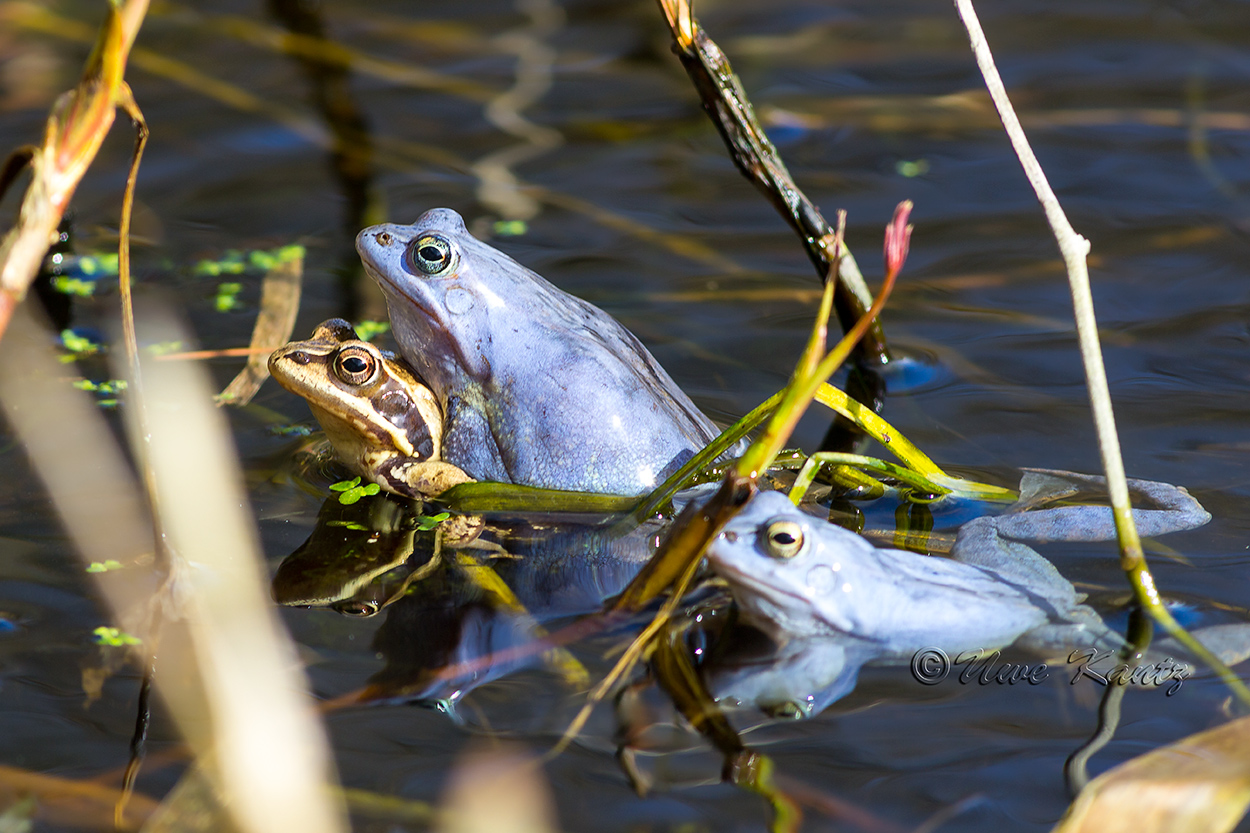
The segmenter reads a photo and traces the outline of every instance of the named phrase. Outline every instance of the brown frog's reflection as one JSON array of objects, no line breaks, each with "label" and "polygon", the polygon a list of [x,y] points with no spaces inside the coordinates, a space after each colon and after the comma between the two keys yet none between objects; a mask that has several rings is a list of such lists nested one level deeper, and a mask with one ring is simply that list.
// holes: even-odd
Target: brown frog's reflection
[{"label": "brown frog's reflection", "polygon": [[541,644],[548,621],[599,611],[605,599],[621,591],[653,551],[658,527],[648,524],[623,534],[607,524],[454,517],[440,523],[420,514],[419,504],[386,494],[343,506],[334,497],[325,501],[310,539],[281,563],[273,579],[273,596],[280,605],[329,608],[345,615],[365,617],[387,610],[387,617],[374,636],[373,649],[386,659],[386,667],[369,681],[362,700],[397,699],[453,703],[474,687],[516,669],[542,662],[579,688],[586,683],[586,673],[567,651]]}]

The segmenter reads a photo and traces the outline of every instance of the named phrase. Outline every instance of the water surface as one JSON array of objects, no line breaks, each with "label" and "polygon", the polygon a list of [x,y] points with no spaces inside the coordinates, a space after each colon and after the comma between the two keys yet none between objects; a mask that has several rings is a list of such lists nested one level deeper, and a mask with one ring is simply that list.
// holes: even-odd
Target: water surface
[{"label": "water surface", "polygon": [[[205,348],[245,345],[256,310],[260,278],[246,275],[238,310],[215,312],[216,279],[192,275],[196,260],[299,241],[309,248],[298,336],[329,316],[380,316],[379,296],[355,281],[351,240],[369,216],[408,223],[429,207],[451,206],[488,234],[499,220],[525,220],[526,233],[492,242],[561,287],[601,305],[633,330],[698,403],[726,423],[783,386],[812,319],[817,279],[791,231],[733,167],[669,47],[658,11],[650,5],[579,2],[547,9],[536,24],[506,1],[431,7],[429,21],[409,4],[324,2],[322,22],[329,37],[370,60],[328,80],[264,44],[259,34],[283,32],[291,20],[249,3],[162,7],[152,13],[137,46],[182,62],[174,75],[135,58],[128,79],[153,131],[139,182],[137,274],[145,290],[175,292]],[[849,211],[848,238],[870,280],[877,278],[881,230],[899,199],[916,202],[911,258],[883,320],[892,348],[931,367],[892,391],[883,414],[938,462],[1010,485],[1022,466],[1099,470],[1060,260],[1041,213],[991,113],[953,8],[919,3],[731,2],[701,3],[700,19],[729,55],[797,180],[826,213]],[[1129,475],[1185,484],[1216,516],[1206,528],[1167,539],[1188,561],[1154,559],[1159,586],[1203,611],[1246,606],[1248,508],[1246,223],[1246,6],[1227,2],[1164,4],[1006,2],[985,10],[984,27],[1043,164],[1076,228],[1091,241],[1093,286]],[[1056,677],[1043,686],[918,685],[900,668],[867,673],[854,693],[806,723],[774,723],[754,734],[782,771],[901,830],[965,801],[947,829],[1049,829],[1067,805],[1061,764],[1094,730],[1098,688]],[[19,448],[4,439],[0,540],[0,763],[82,779],[124,766],[134,713],[135,673],[113,677],[99,701],[84,710],[80,668],[96,661],[90,633],[106,618]],[[487,736],[503,735],[539,752],[551,746],[579,702],[557,676],[537,665],[479,686],[459,708],[461,723],[436,710],[397,706],[344,710],[327,721],[346,785],[434,801],[460,751]],[[576,746],[546,766],[565,830],[760,830],[767,814],[758,798],[717,782],[720,763],[697,736],[657,759],[659,790],[639,799],[614,761],[611,711],[605,707]],[[14,27],[0,34],[0,131],[9,146],[36,140],[52,96],[75,81],[86,44]],[[272,472],[293,448],[254,411],[232,417],[268,559],[274,567],[310,533],[321,500]],[[1157,691],[1130,691],[1121,732],[1093,762],[1093,772],[1224,720],[1225,688],[1202,677],[1169,698]],[[329,698],[357,688],[383,666],[371,644],[387,616],[361,620],[295,609],[284,618],[307,652],[315,693]],[[74,199],[74,226],[82,252],[109,246],[131,140],[118,128]],[[1110,544],[1046,550],[1112,616],[1128,595]],[[532,79],[550,84],[523,112],[547,139],[531,146],[493,124],[484,106],[516,82],[518,34]],[[315,83],[334,86],[348,141],[373,146],[371,158],[336,174]],[[479,175],[495,153],[521,146],[513,172],[526,196],[502,204],[484,199]],[[68,325],[101,328],[114,316],[114,292],[71,304]],[[291,422],[312,423],[304,404],[270,382],[255,401]],[[596,672],[616,639],[601,636],[574,651]],[[139,789],[160,796],[176,779],[177,768],[151,768]],[[862,825],[808,810],[805,830],[856,829]],[[794,441],[814,449],[827,427],[822,416],[805,419]],[[95,4],[58,1],[55,12],[95,25]],[[152,747],[172,746],[174,734],[158,715]],[[223,386],[240,363],[218,359],[212,369]]]}]

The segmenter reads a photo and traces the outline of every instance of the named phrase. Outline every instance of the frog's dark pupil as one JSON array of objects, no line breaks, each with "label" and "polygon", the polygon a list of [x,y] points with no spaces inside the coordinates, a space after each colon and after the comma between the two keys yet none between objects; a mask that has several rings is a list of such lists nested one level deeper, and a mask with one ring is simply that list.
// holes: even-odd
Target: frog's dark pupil
[{"label": "frog's dark pupil", "polygon": [[783,545],[788,545],[796,542],[796,538],[791,533],[785,532],[775,532],[772,539],[777,543]]},{"label": "frog's dark pupil", "polygon": [[438,248],[434,246],[424,246],[419,250],[418,254],[421,259],[433,263],[438,263],[445,259],[444,253]]},{"label": "frog's dark pupil", "polygon": [[377,371],[377,360],[370,354],[361,348],[355,347],[349,347],[340,352],[334,364],[334,372],[340,380],[350,385],[362,385],[370,381],[375,375]]}]

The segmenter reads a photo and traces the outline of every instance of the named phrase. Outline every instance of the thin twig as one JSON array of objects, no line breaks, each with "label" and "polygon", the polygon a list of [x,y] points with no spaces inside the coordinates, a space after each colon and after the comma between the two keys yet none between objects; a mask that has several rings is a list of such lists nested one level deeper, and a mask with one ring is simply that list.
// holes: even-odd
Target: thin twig
[{"label": "thin twig", "polygon": [[1164,607],[1147,566],[1137,530],[1133,520],[1126,476],[1112,408],[1094,312],[1086,259],[1091,246],[1070,224],[1029,144],[1008,96],[972,4],[971,0],[955,0],[955,4],[968,31],[973,52],[1009,139],[1044,210],[1065,262],[1068,274],[1078,338],[1107,486],[1115,520],[1120,549],[1121,567],[1125,571],[1139,602],[1161,626],[1211,666],[1244,703],[1250,704],[1250,692],[1229,668],[1183,629]]},{"label": "thin twig", "polygon": [[[659,0],[672,34],[675,53],[693,82],[706,112],[719,132],[740,172],[759,188],[800,237],[808,255],[823,280],[836,279],[835,307],[842,329],[847,333],[864,316],[873,299],[856,263],[843,243],[834,244],[835,232],[815,204],[797,187],[779,154],[756,117],[753,106],[727,58],[694,17],[691,0]],[[866,369],[888,364],[890,357],[881,324],[874,320],[854,348],[855,362]]]}]

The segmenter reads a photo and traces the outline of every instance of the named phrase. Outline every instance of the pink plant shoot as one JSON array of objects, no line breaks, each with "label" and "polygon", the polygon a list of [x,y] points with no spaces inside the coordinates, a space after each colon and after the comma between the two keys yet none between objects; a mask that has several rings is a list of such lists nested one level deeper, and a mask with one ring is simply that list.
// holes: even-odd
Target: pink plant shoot
[{"label": "pink plant shoot", "polygon": [[908,253],[910,238],[913,226],[906,224],[914,204],[910,201],[902,201],[896,208],[891,223],[887,226],[885,234],[884,253],[886,269],[888,274],[897,274],[904,264]]}]

